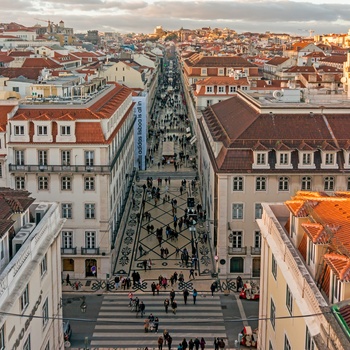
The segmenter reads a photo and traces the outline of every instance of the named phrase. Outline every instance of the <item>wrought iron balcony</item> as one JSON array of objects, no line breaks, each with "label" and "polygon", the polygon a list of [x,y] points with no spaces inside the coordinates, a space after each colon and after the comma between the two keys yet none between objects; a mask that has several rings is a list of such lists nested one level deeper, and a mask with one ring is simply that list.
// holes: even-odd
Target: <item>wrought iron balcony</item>
[{"label": "wrought iron balcony", "polygon": [[88,166],[82,165],[17,165],[9,164],[9,171],[13,173],[24,173],[22,172],[31,173],[37,173],[41,172],[50,173],[71,172],[78,173],[84,173],[88,172],[95,173],[110,173],[110,165],[105,165],[101,166],[101,165]]},{"label": "wrought iron balcony", "polygon": [[77,253],[77,248],[75,247],[73,248],[61,248],[61,254],[64,255],[76,255]]},{"label": "wrought iron balcony", "polygon": [[99,255],[100,253],[100,249],[98,248],[87,248],[81,247],[81,254],[84,255]]},{"label": "wrought iron balcony", "polygon": [[228,254],[233,255],[246,255],[247,251],[247,247],[246,246],[244,247],[228,247]]}]

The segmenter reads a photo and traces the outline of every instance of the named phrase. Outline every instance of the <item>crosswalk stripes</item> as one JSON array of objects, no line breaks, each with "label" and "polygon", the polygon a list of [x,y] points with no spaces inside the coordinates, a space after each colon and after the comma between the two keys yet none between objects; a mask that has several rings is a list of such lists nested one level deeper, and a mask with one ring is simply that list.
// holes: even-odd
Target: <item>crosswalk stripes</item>
[{"label": "crosswalk stripes", "polygon": [[[144,302],[146,309],[145,315],[142,318],[130,309],[128,305],[129,300],[127,294],[105,295],[103,299],[96,323],[91,341],[91,347],[98,348],[116,348],[134,350],[143,350],[146,346],[149,349],[158,348],[157,343],[158,337],[163,334],[165,328],[173,338],[172,349],[177,349],[178,344],[186,337],[187,343],[192,337],[193,341],[196,337],[205,339],[208,345],[213,343],[214,337],[226,338],[226,332],[219,296],[198,296],[195,306],[190,296],[185,306],[181,293],[177,293],[175,299],[178,305],[176,316],[172,313],[170,307],[167,315],[165,312],[163,304],[164,299],[170,295],[163,293],[163,295],[155,296],[148,294],[144,294],[138,295],[139,299]],[[150,313],[159,318],[159,329],[158,333],[144,331],[144,320],[148,317]],[[163,346],[164,350],[169,346]]]}]

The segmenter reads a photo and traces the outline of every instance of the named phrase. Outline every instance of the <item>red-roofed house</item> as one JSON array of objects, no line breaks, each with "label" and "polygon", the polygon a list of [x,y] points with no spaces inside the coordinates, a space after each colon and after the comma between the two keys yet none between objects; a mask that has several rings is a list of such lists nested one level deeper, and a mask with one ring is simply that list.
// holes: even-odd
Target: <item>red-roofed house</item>
[{"label": "red-roofed house", "polygon": [[[123,215],[134,168],[134,126],[132,91],[124,86],[113,84],[92,92],[89,102],[81,101],[76,105],[73,98],[66,101],[20,105],[8,122],[7,134],[8,138],[8,153],[7,164],[9,168],[8,183],[12,188],[29,190],[36,198],[44,201],[54,199],[60,203],[61,215],[66,221],[61,233],[62,239],[62,257],[63,275],[69,273],[72,278],[78,279],[103,278],[110,272],[115,254],[116,238]],[[92,265],[97,270],[91,270]]]}]

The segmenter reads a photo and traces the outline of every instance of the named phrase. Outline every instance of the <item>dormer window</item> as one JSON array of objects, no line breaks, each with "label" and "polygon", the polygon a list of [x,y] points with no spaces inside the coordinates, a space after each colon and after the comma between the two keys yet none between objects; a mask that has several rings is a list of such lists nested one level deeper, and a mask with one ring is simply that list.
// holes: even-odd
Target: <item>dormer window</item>
[{"label": "dormer window", "polygon": [[225,87],[223,86],[219,86],[218,89],[218,93],[225,93]]},{"label": "dormer window", "polygon": [[218,70],[218,74],[219,76],[223,76],[224,74],[224,69],[223,68],[219,68]]},{"label": "dormer window", "polygon": [[255,150],[253,154],[254,159],[253,168],[262,168],[267,169],[269,168],[268,157],[268,151],[259,150]]},{"label": "dormer window", "polygon": [[310,151],[299,151],[299,162],[298,167],[301,168],[309,168],[307,169],[315,168],[314,159],[314,152]]},{"label": "dormer window", "polygon": [[206,76],[207,74],[207,68],[202,68],[201,70],[201,74],[202,76]]},{"label": "dormer window", "polygon": [[69,126],[61,126],[61,136],[67,136],[71,135],[71,127]]},{"label": "dormer window", "polygon": [[303,153],[302,156],[302,164],[305,165],[311,165],[311,153]]},{"label": "dormer window", "polygon": [[276,168],[292,168],[291,159],[291,151],[288,151],[284,150],[282,151],[276,151]]},{"label": "dormer window", "polygon": [[17,125],[15,126],[14,127],[14,135],[17,136],[24,135],[24,126],[22,125]]},{"label": "dormer window", "polygon": [[47,136],[48,132],[46,131],[48,131],[47,126],[38,126],[37,128],[37,132],[39,136]]},{"label": "dormer window", "polygon": [[349,169],[350,167],[350,152],[348,151],[343,151],[344,157],[344,168]]},{"label": "dormer window", "polygon": [[236,86],[230,86],[229,90],[230,88],[229,92],[230,90],[230,93],[235,93],[237,91]]},{"label": "dormer window", "polygon": [[337,168],[336,159],[336,151],[328,151],[326,152],[322,152],[322,163],[321,168]]},{"label": "dormer window", "polygon": [[266,153],[257,153],[257,165],[266,165]]},{"label": "dormer window", "polygon": [[211,86],[207,86],[206,88],[206,92],[209,93],[213,93],[213,87]]}]

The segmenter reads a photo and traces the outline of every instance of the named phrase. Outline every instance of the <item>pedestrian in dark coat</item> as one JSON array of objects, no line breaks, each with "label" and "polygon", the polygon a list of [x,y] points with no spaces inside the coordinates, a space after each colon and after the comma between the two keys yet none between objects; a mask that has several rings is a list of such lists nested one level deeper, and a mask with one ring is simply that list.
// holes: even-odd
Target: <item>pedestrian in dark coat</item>
[{"label": "pedestrian in dark coat", "polygon": [[203,337],[202,337],[200,341],[200,344],[201,350],[204,350],[205,349],[205,345],[206,343]]},{"label": "pedestrian in dark coat", "polygon": [[214,282],[211,284],[211,288],[210,286],[212,296],[213,296],[216,289],[216,285],[217,287],[216,282]]},{"label": "pedestrian in dark coat", "polygon": [[168,308],[170,303],[168,298],[167,297],[164,301],[165,312],[168,313]]},{"label": "pedestrian in dark coat", "polygon": [[194,343],[192,339],[191,338],[188,344],[189,346],[189,350],[193,350],[194,348]]},{"label": "pedestrian in dark coat", "polygon": [[185,338],[184,338],[181,344],[182,344],[182,346],[183,350],[186,350],[188,346],[188,344]]},{"label": "pedestrian in dark coat", "polygon": [[175,300],[171,303],[172,309],[173,314],[176,314],[177,307],[177,303]]},{"label": "pedestrian in dark coat", "polygon": [[195,349],[198,350],[199,350],[199,348],[200,342],[198,338],[197,337],[194,341]]},{"label": "pedestrian in dark coat", "polygon": [[154,297],[156,290],[156,285],[154,281],[151,285],[151,289]]},{"label": "pedestrian in dark coat", "polygon": [[186,287],[183,292],[184,301],[185,305],[187,304],[187,300],[189,293]]}]

